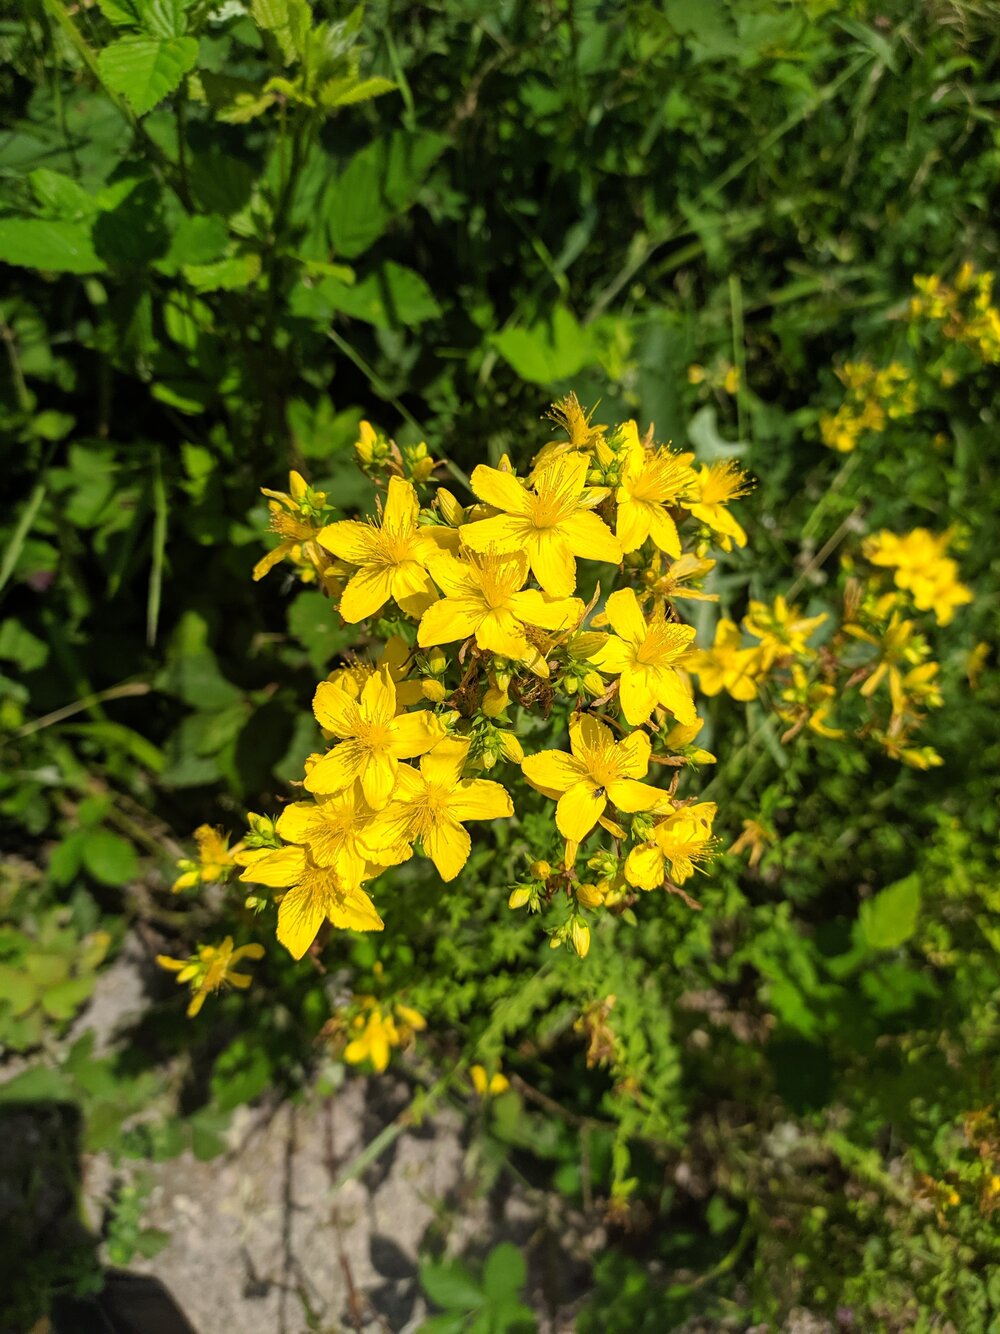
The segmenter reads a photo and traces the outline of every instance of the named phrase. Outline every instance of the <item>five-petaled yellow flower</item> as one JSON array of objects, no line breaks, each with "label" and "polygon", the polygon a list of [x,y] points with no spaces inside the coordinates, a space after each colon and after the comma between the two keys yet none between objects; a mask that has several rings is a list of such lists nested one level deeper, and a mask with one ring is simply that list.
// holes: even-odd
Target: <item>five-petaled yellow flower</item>
[{"label": "five-petaled yellow flower", "polygon": [[319,867],[305,847],[289,846],[268,852],[250,863],[241,876],[241,880],[283,890],[278,906],[277,938],[297,960],[302,958],[313,942],[322,923],[327,919],[335,928],[362,931],[383,930],[383,923],[366,891],[343,880],[336,867]]},{"label": "five-petaled yellow flower", "polygon": [[219,946],[200,945],[196,954],[183,961],[163,955],[156,955],[156,964],[169,971],[176,972],[178,984],[190,984],[193,995],[186,1012],[189,1017],[196,1017],[210,993],[229,986],[244,990],[250,986],[252,980],[250,975],[233,971],[236,964],[243,959],[260,959],[264,954],[264,947],[257,942],[234,949],[232,936],[227,936]]},{"label": "five-petaled yellow flower", "polygon": [[732,500],[743,497],[753,486],[747,474],[733,460],[721,460],[709,465],[702,465],[697,472],[697,484],[694,498],[685,498],[678,501],[694,516],[716,533],[724,550],[730,551],[734,542],[739,547],[745,546],[747,539],[744,529],[729,512],[726,507]]},{"label": "five-petaled yellow flower", "polygon": [[407,847],[418,839],[443,880],[450,881],[458,875],[468,858],[472,842],[461,822],[471,820],[489,820],[512,816],[513,808],[509,795],[501,785],[491,780],[460,778],[469,750],[469,741],[457,738],[446,738],[421,759],[419,770],[406,766],[399,767],[394,798],[373,823],[365,840],[374,860],[397,856],[400,845]]},{"label": "five-petaled yellow flower", "polygon": [[609,801],[623,812],[650,811],[664,798],[663,791],[638,780],[647,776],[651,748],[648,734],[638,730],[617,743],[608,726],[587,715],[577,715],[569,722],[571,754],[550,749],[525,758],[521,768],[530,784],[544,794],[557,799],[556,824],[563,837],[575,843],[582,842],[603,815]]},{"label": "five-petaled yellow flower", "polygon": [[569,597],[576,587],[575,557],[618,564],[622,558],[621,544],[602,520],[591,511],[607,492],[586,486],[589,459],[582,455],[565,455],[535,473],[532,489],[528,489],[512,474],[479,464],[471,475],[472,490],[482,500],[502,513],[461,527],[461,537],[468,547],[479,552],[492,547],[505,552],[524,552],[541,587],[555,597]]},{"label": "five-petaled yellow flower", "polygon": [[293,802],[285,808],[276,822],[276,832],[287,842],[307,847],[314,862],[321,867],[335,867],[341,880],[350,887],[357,887],[384,866],[397,864],[403,857],[379,861],[370,855],[364,841],[374,813],[363,799],[358,799],[356,788],[351,787],[312,802]]},{"label": "five-petaled yellow flower", "polygon": [[681,543],[675,522],[668,508],[697,494],[697,477],[690,466],[691,454],[676,454],[665,447],[646,452],[639,441],[633,424],[634,441],[629,443],[623,476],[616,494],[617,504],[616,532],[625,553],[637,550],[649,536],[659,549],[674,558],[681,557]]},{"label": "five-petaled yellow flower", "polygon": [[553,631],[573,628],[584,616],[584,604],[577,598],[555,598],[539,590],[523,588],[529,572],[528,556],[520,551],[503,554],[491,549],[481,553],[470,552],[467,563],[441,553],[430,566],[433,577],[446,596],[425,611],[418,632],[418,644],[425,648],[475,636],[478,647],[526,664],[535,673],[546,678],[550,674],[544,657],[525,634],[525,624]]},{"label": "five-petaled yellow flower", "polygon": [[717,624],[713,647],[693,652],[688,669],[698,676],[700,689],[705,695],[716,696],[724,689],[735,699],[746,702],[757,697],[757,680],[765,672],[759,647],[744,648],[741,631],[734,622],[726,618],[721,618]]},{"label": "five-petaled yellow flower", "polygon": [[607,617],[616,633],[610,636],[593,661],[599,670],[620,675],[619,693],[622,710],[627,721],[634,727],[644,723],[657,705],[669,709],[680,723],[693,724],[697,716],[690,686],[676,669],[690,660],[695,628],[667,621],[662,614],[655,615],[647,625],[633,589],[624,589],[611,594],[606,605]]},{"label": "five-petaled yellow flower", "polygon": [[400,760],[422,755],[435,746],[444,734],[441,722],[427,710],[398,714],[395,686],[388,667],[383,667],[366,682],[359,699],[329,682],[321,682],[315,693],[313,707],[315,716],[322,727],[339,739],[340,743],[314,763],[304,782],[308,791],[323,795],[349,788],[359,780],[366,801],[375,810],[383,809],[393,792]]},{"label": "five-petaled yellow flower", "polygon": [[626,859],[625,874],[629,883],[644,890],[653,889],[664,882],[667,864],[675,884],[681,885],[694,874],[697,864],[711,855],[714,845],[712,825],[717,809],[715,802],[699,802],[672,813],[653,828],[649,842],[634,847]]},{"label": "five-petaled yellow flower", "polygon": [[234,856],[243,848],[240,842],[230,848],[228,844],[228,837],[214,827],[204,824],[196,829],[194,835],[198,851],[197,859],[183,859],[178,862],[178,869],[183,873],[173,882],[172,889],[174,893],[203,884],[209,884],[225,879],[237,863]]},{"label": "five-petaled yellow flower", "polygon": [[347,584],[340,603],[340,612],[346,622],[355,623],[372,616],[392,597],[407,614],[418,615],[436,599],[437,594],[426,568],[428,561],[439,549],[429,530],[418,528],[419,502],[413,484],[393,476],[389,482],[387,500],[380,524],[346,520],[328,525],[319,532],[318,541],[323,547],[351,565],[359,567]]}]

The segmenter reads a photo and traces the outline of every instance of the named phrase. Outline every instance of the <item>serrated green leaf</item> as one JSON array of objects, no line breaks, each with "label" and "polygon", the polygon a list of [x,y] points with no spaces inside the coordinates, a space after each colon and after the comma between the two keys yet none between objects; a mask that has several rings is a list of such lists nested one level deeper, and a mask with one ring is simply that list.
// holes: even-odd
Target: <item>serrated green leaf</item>
[{"label": "serrated green leaf", "polygon": [[140,26],[142,22],[142,5],[139,0],[97,0],[101,12],[107,20],[115,26]]},{"label": "serrated green leaf", "polygon": [[350,285],[330,284],[325,289],[335,309],[381,328],[415,326],[441,315],[441,309],[430,288],[421,276],[408,268],[389,261],[375,272]]},{"label": "serrated green leaf", "polygon": [[411,206],[430,169],[448,145],[448,140],[439,134],[396,132],[370,145],[355,155],[339,178],[329,185],[324,204],[331,243],[340,255],[350,259],[361,254],[384,232],[392,218]]},{"label": "serrated green leaf", "polygon": [[318,101],[320,105],[330,110],[367,101],[395,90],[397,86],[392,80],[378,76],[360,80],[350,77],[336,78],[329,80],[321,86],[318,95]]},{"label": "serrated green leaf", "polygon": [[0,261],[21,267],[56,273],[94,274],[103,272],[106,266],[95,252],[89,223],[42,219],[0,218]]},{"label": "serrated green leaf", "polygon": [[99,69],[102,80],[113,91],[121,95],[139,116],[147,113],[169,94],[178,88],[185,74],[194,67],[198,54],[198,41],[189,37],[156,37],[136,36],[123,38],[104,49],[99,56]]}]

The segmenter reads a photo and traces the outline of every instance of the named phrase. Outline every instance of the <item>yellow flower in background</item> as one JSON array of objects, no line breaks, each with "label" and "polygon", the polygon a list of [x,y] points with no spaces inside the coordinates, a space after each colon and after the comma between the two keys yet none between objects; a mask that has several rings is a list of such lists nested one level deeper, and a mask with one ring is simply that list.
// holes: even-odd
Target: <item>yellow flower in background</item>
[{"label": "yellow flower in background", "polygon": [[634,726],[644,723],[658,705],[668,709],[681,723],[692,724],[697,716],[690,687],[677,668],[690,660],[695,628],[669,622],[662,616],[654,616],[647,625],[633,589],[624,589],[611,594],[606,605],[606,614],[615,632],[595,657],[594,664],[601,671],[620,675],[619,693],[622,710],[627,721]]},{"label": "yellow flower in background", "polygon": [[181,859],[176,865],[182,873],[173,883],[172,892],[177,893],[194,886],[225,880],[236,865],[235,855],[242,850],[242,843],[238,843],[230,849],[228,845],[228,836],[212,826],[204,824],[195,829],[194,836],[197,847],[197,860]]},{"label": "yellow flower in background", "polygon": [[450,881],[458,875],[468,858],[472,842],[462,823],[471,820],[490,820],[512,816],[513,808],[509,795],[499,783],[483,779],[463,779],[461,775],[471,746],[467,740],[449,737],[420,759],[419,770],[406,766],[399,769],[392,801],[372,822],[364,840],[373,860],[379,861],[387,849],[391,854],[399,847],[409,847],[419,838],[424,852],[433,862],[443,880]]},{"label": "yellow flower in background", "polygon": [[758,650],[761,656],[762,670],[768,671],[775,662],[790,656],[805,659],[815,656],[815,650],[809,648],[808,640],[814,631],[828,619],[825,612],[812,617],[804,617],[797,605],[788,603],[784,596],[780,595],[770,604],[752,600],[742,626],[747,632],[761,641]]},{"label": "yellow flower in background", "polygon": [[256,583],[287,557],[299,568],[300,577],[307,581],[318,579],[331,595],[340,590],[336,575],[343,570],[318,544],[317,538],[328,511],[327,493],[312,490],[299,472],[292,470],[289,475],[289,488],[286,493],[262,487],[262,494],[268,497],[269,528],[283,539],[254,566],[252,577]]},{"label": "yellow flower in background", "polygon": [[668,509],[698,493],[698,477],[690,466],[692,455],[676,453],[663,447],[647,452],[637,440],[627,451],[624,473],[616,494],[617,502],[616,534],[625,553],[637,550],[649,536],[659,549],[674,558],[681,557],[680,540],[675,521]]},{"label": "yellow flower in background", "polygon": [[698,677],[700,690],[706,695],[714,696],[725,690],[736,700],[746,702],[757,697],[757,681],[765,674],[761,655],[758,648],[744,648],[741,632],[734,622],[722,617],[717,624],[714,643],[711,649],[694,651],[686,667]]},{"label": "yellow flower in background", "polygon": [[426,1029],[426,1020],[412,1007],[397,1003],[394,1007],[384,1006],[373,997],[357,997],[361,1009],[350,1022],[349,1031],[354,1035],[345,1048],[343,1056],[348,1063],[358,1065],[370,1062],[376,1073],[381,1073],[388,1067],[392,1049],[409,1045],[417,1032]]},{"label": "yellow flower in background", "polygon": [[673,883],[681,885],[693,875],[698,865],[712,855],[715,845],[711,828],[717,811],[716,803],[700,802],[679,809],[653,827],[649,842],[633,848],[626,859],[625,876],[629,883],[644,890],[651,890],[664,882],[668,866]]},{"label": "yellow flower in background", "polygon": [[747,865],[751,869],[755,869],[759,864],[768,846],[777,841],[775,833],[759,820],[749,818],[742,821],[742,832],[726,851],[728,855],[737,856],[748,850],[749,854]]},{"label": "yellow flower in background", "polygon": [[526,553],[531,569],[543,590],[556,597],[569,597],[576,587],[576,557],[616,564],[622,560],[621,545],[604,522],[591,511],[607,492],[587,487],[588,457],[569,455],[554,460],[536,473],[532,489],[528,489],[511,474],[479,464],[472,474],[471,487],[481,500],[502,512],[495,516],[465,525],[461,530],[462,541],[475,552],[494,548],[501,552]]},{"label": "yellow flower in background", "polygon": [[519,551],[504,554],[491,549],[470,553],[467,563],[442,552],[431,564],[431,574],[445,596],[425,611],[418,630],[418,644],[425,648],[475,636],[478,647],[526,664],[535,673],[546,678],[550,674],[543,655],[525,634],[525,624],[554,631],[574,628],[584,616],[584,605],[578,598],[555,598],[538,590],[522,588],[529,574],[528,555]]},{"label": "yellow flower in background", "polygon": [[[719,543],[725,551],[730,551],[734,543],[740,547],[746,546],[746,532],[725,507],[731,502],[747,494],[753,485],[748,475],[733,460],[721,460],[709,465],[702,465],[697,471],[694,498],[680,498],[678,502],[700,521],[708,526],[719,537]],[[670,554],[679,555],[679,551]]]},{"label": "yellow flower in background", "polygon": [[510,1088],[509,1079],[499,1071],[489,1075],[482,1064],[473,1064],[468,1072],[474,1089],[478,1097],[482,1099],[491,1096],[496,1096]]},{"label": "yellow flower in background", "polygon": [[958,563],[945,555],[951,540],[950,530],[934,536],[927,528],[917,528],[900,536],[884,529],[866,539],[863,548],[864,554],[874,565],[893,568],[895,585],[910,593],[917,610],[933,611],[939,625],[950,624],[957,607],[973,602],[972,590],[958,580]]},{"label": "yellow flower in background", "polygon": [[877,648],[876,664],[873,672],[860,688],[860,693],[867,698],[871,697],[883,681],[888,678],[894,712],[901,712],[905,698],[904,677],[910,669],[924,663],[931,652],[926,640],[917,630],[915,623],[903,617],[897,610],[880,633],[873,633],[855,625],[844,626],[847,633]]},{"label": "yellow flower in background", "polygon": [[418,615],[438,596],[426,568],[428,561],[439,549],[428,530],[418,527],[419,502],[413,484],[393,476],[389,481],[387,502],[380,523],[346,520],[325,526],[318,535],[319,544],[350,565],[358,567],[348,582],[341,599],[340,612],[346,622],[355,623],[375,615],[391,597],[407,614]]},{"label": "yellow flower in background", "polygon": [[329,682],[321,682],[314,695],[313,710],[318,723],[341,742],[312,766],[304,782],[308,791],[323,795],[349,788],[358,780],[368,804],[376,811],[385,806],[394,788],[400,760],[422,755],[435,746],[445,733],[440,721],[428,710],[397,714],[396,688],[388,669],[383,667],[365,683],[359,700]]},{"label": "yellow flower in background", "polygon": [[200,945],[195,955],[183,960],[160,954],[155,957],[160,968],[177,973],[178,984],[189,984],[193,994],[186,1013],[191,1018],[199,1013],[208,995],[228,986],[243,990],[250,986],[252,979],[250,975],[234,971],[235,965],[244,959],[258,960],[265,952],[261,944],[253,943],[233,949],[233,937],[227,936],[218,946]]},{"label": "yellow flower in background", "polygon": [[645,575],[645,581],[652,595],[654,604],[659,606],[668,601],[673,602],[677,600],[719,601],[719,595],[705,592],[691,585],[704,579],[715,567],[717,563],[714,559],[698,557],[692,553],[685,553],[679,559],[669,562],[664,570],[661,553],[656,552]]},{"label": "yellow flower in background", "polygon": [[569,723],[571,754],[552,749],[525,757],[521,768],[530,784],[545,795],[557,800],[556,826],[564,838],[576,843],[582,842],[603,815],[609,801],[623,812],[652,810],[664,796],[661,790],[639,781],[647,775],[651,749],[649,735],[637,730],[618,743],[607,726],[590,716],[577,714]]},{"label": "yellow flower in background", "polygon": [[248,864],[240,880],[283,890],[278,905],[277,940],[285,946],[296,960],[302,958],[313,942],[323,922],[328,920],[335,928],[362,931],[383,930],[383,923],[367,893],[358,886],[349,884],[335,867],[319,867],[304,847],[291,846],[270,851]]}]

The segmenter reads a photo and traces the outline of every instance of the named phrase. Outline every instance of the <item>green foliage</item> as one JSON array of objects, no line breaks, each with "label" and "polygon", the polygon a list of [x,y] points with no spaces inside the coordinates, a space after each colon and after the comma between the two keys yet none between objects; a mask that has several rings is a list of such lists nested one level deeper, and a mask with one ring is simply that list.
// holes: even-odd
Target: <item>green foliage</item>
[{"label": "green foliage", "polygon": [[[987,6],[670,1],[659,6],[422,5],[374,0],[365,11],[294,0],[214,7],[171,0],[107,0],[81,9],[47,0],[4,20],[0,164],[0,413],[8,506],[0,527],[0,813],[5,851],[0,906],[0,1042],[25,1064],[0,1090],[3,1107],[60,1100],[81,1108],[85,1148],[139,1161],[220,1153],[233,1107],[308,1080],[345,971],[355,992],[403,997],[429,1020],[417,1050],[438,1062],[500,1063],[521,1082],[480,1106],[477,1143],[491,1181],[511,1166],[574,1207],[630,1222],[594,1264],[581,1330],[657,1329],[744,1319],[783,1325],[796,1306],[867,1329],[989,1328],[1000,1316],[994,1217],[967,1117],[995,1101],[1000,900],[995,880],[996,660],[966,679],[970,650],[996,640],[995,366],[901,318],[916,274],[997,267],[995,79],[999,40]],[[707,461],[739,453],[759,481],[745,505],[750,544],[721,561],[711,585],[729,617],[796,582],[809,612],[836,611],[846,588],[836,557],[860,530],[953,527],[963,577],[978,595],[939,635],[946,706],[928,732],[945,765],[926,774],[805,732],[786,745],[764,712],[706,700],[703,744],[723,761],[700,775],[728,840],[752,817],[775,831],[757,866],[729,856],[691,887],[701,909],[658,894],[601,921],[586,960],[546,950],[528,913],[507,909],[505,887],[560,850],[542,797],[516,828],[477,842],[461,888],[443,894],[408,864],[377,887],[396,907],[379,942],[338,938],[328,979],[269,956],[246,996],[211,997],[224,1026],[192,1024],[168,983],[126,1049],[99,1057],[74,1026],[131,922],[163,951],[184,957],[219,922],[200,895],[170,897],[173,854],[203,819],[235,833],[248,810],[277,810],[286,779],[320,743],[307,706],[317,680],[359,645],[316,588],[279,567],[256,589],[250,579],[269,517],[257,490],[300,468],[342,516],[368,504],[349,457],[363,417],[465,470],[508,452],[520,463],[550,436],[538,415],[570,378],[601,421],[632,417]],[[479,1266],[425,1264],[432,1330],[530,1328],[519,1262],[502,1246]],[[917,410],[841,458],[821,444],[820,421],[844,399],[834,368],[856,358],[903,360],[922,384]],[[139,1175],[121,1191],[108,1234],[118,1263],[151,1251]],[[218,897],[239,940],[254,920],[239,891]],[[701,641],[710,643],[717,609],[690,603]]]}]

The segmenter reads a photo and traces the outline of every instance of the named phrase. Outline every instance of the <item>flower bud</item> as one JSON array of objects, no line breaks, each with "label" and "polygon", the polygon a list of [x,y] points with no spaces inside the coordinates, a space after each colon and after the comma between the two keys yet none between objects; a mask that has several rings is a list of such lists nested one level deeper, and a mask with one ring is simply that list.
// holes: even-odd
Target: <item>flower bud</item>
[{"label": "flower bud", "polygon": [[447,691],[442,682],[432,678],[428,678],[421,681],[421,690],[424,698],[433,703],[441,703],[446,697]]},{"label": "flower bud", "polygon": [[592,668],[585,671],[581,679],[584,689],[590,694],[596,696],[602,694],[605,688],[605,682],[599,671]]},{"label": "flower bud", "polygon": [[563,678],[562,684],[567,694],[573,694],[577,693],[580,684],[577,677],[570,675]]},{"label": "flower bud", "polygon": [[570,935],[571,943],[575,951],[580,958],[585,958],[590,948],[590,930],[586,923],[579,918],[574,918]]},{"label": "flower bud", "polygon": [[592,909],[602,906],[604,897],[603,891],[598,886],[579,884],[576,889],[576,897],[581,907]]},{"label": "flower bud", "polygon": [[529,869],[529,873],[534,880],[545,881],[552,875],[552,867],[547,861],[539,860],[532,863]]},{"label": "flower bud", "polygon": [[528,902],[530,895],[530,889],[528,886],[520,885],[514,888],[511,892],[508,899],[508,907],[513,910],[521,908]]},{"label": "flower bud", "polygon": [[427,651],[426,658],[428,668],[433,675],[441,675],[446,669],[448,664],[447,656],[441,647],[433,647]]},{"label": "flower bud", "polygon": [[508,761],[519,765],[524,760],[524,751],[517,737],[513,732],[505,730],[498,730],[497,735],[500,752]]}]

